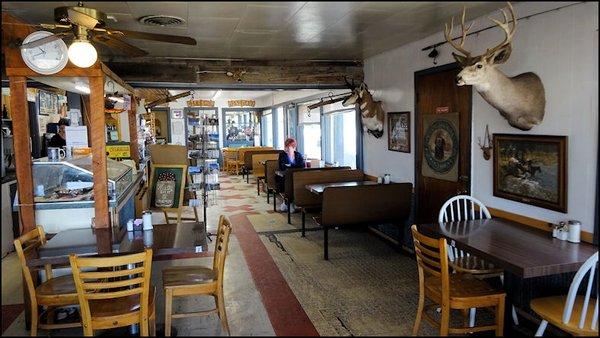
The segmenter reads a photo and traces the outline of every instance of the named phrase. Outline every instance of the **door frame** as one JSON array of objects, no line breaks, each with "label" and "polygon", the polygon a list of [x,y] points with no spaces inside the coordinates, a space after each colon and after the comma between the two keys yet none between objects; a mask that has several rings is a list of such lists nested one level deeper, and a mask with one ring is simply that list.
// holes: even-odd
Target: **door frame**
[{"label": "door frame", "polygon": [[[421,183],[420,180],[420,171],[417,169],[420,163],[420,159],[418,159],[418,149],[422,142],[419,136],[419,131],[417,130],[420,113],[418,110],[418,97],[417,93],[418,83],[418,79],[423,76],[439,73],[459,68],[461,66],[456,62],[451,63],[438,66],[417,71],[414,72],[413,82],[414,104],[414,145],[414,178],[415,208],[414,215],[417,216],[419,208],[418,188]],[[469,145],[467,153],[469,172],[469,183],[467,187],[468,193],[471,196],[472,188],[472,146],[473,100],[472,85],[471,88],[471,92],[469,105],[471,109],[471,112],[469,116],[469,130],[468,134],[469,140]]]}]

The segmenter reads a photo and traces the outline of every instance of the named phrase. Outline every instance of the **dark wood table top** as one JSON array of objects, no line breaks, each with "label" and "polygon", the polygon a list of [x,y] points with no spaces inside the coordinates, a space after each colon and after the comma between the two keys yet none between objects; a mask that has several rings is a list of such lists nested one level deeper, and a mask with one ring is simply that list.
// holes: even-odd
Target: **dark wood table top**
[{"label": "dark wood table top", "polygon": [[93,230],[90,228],[66,230],[58,233],[38,249],[39,258],[27,260],[29,266],[40,266],[46,264],[69,264],[68,256],[72,253],[79,255],[98,255],[100,245],[111,246],[113,254],[123,254],[143,251],[145,247],[153,249],[153,256],[187,253],[207,252],[207,241],[202,222],[183,222],[179,224],[164,224],[154,225],[152,230],[128,232],[121,228],[117,229],[97,229]]},{"label": "dark wood table top", "polygon": [[322,194],[325,188],[330,187],[350,187],[355,186],[372,185],[376,185],[380,183],[373,181],[348,181],[344,182],[333,182],[329,183],[309,184],[304,187],[313,193],[318,195]]},{"label": "dark wood table top", "polygon": [[456,222],[422,224],[418,225],[418,230],[426,235],[436,237],[445,236],[448,240],[448,244],[455,243],[456,247],[467,251],[523,278],[537,277],[576,271],[592,255],[598,251],[598,247],[587,243],[572,243],[551,237],[551,233],[502,218],[487,219]]}]

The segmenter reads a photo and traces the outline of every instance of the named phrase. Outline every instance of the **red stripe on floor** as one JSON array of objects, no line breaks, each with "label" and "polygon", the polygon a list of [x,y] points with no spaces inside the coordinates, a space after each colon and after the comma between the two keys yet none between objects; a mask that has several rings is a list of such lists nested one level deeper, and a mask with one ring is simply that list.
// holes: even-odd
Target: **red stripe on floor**
[{"label": "red stripe on floor", "polygon": [[258,213],[241,213],[229,217],[234,227],[233,232],[237,238],[254,281],[265,307],[274,330],[277,336],[320,336],[287,283],[248,219],[247,215]]},{"label": "red stripe on floor", "polygon": [[14,321],[24,310],[24,304],[13,304],[11,305],[2,305],[2,335]]}]

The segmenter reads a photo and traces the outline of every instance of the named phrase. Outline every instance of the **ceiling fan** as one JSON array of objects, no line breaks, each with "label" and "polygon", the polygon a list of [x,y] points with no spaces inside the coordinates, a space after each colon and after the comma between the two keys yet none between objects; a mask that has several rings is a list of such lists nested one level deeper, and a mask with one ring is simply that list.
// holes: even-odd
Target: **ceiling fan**
[{"label": "ceiling fan", "polygon": [[51,30],[60,30],[51,35],[33,41],[21,44],[19,47],[22,49],[35,48],[59,39],[68,40],[74,40],[74,43],[79,42],[87,43],[94,42],[124,53],[129,56],[135,57],[148,55],[147,52],[122,40],[122,38],[140,39],[173,43],[192,45],[196,45],[196,40],[190,37],[150,33],[118,29],[112,29],[106,26],[107,18],[106,14],[98,10],[92,8],[84,7],[82,2],[78,2],[78,6],[72,7],[58,7],[54,9],[54,17],[57,24],[48,24],[42,23],[29,25]]}]

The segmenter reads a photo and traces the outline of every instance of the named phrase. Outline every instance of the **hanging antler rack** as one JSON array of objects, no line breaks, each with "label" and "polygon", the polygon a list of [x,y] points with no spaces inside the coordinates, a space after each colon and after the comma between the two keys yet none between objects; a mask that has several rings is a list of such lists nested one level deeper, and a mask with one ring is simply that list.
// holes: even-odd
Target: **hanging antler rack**
[{"label": "hanging antler rack", "polygon": [[316,108],[330,104],[342,101],[352,94],[350,91],[349,93],[345,93],[334,95],[331,94],[326,97],[321,98],[319,102],[309,105],[307,107],[309,111]]}]

